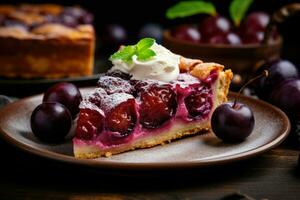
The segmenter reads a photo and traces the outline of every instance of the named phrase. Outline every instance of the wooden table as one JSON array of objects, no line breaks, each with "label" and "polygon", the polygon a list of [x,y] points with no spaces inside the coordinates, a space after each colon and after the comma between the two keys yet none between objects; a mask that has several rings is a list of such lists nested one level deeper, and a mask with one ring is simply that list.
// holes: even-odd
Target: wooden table
[{"label": "wooden table", "polygon": [[[2,153],[0,183],[0,199],[60,199],[77,200],[81,199],[94,200],[149,199],[184,199],[188,200],[199,199],[209,200],[230,199],[248,199],[246,198],[223,198],[226,196],[238,192],[248,195],[254,199],[285,200],[293,199],[296,200],[300,199],[300,172],[300,168],[297,170],[297,164],[299,152],[286,143],[269,152],[250,160],[235,163],[231,165],[212,167],[204,169],[199,169],[179,171],[174,171],[171,169],[167,171],[153,172],[149,171],[139,172],[122,171],[114,172],[68,165],[48,160],[24,153],[1,140],[0,141],[0,149]],[[110,174],[115,172],[118,176]]]}]

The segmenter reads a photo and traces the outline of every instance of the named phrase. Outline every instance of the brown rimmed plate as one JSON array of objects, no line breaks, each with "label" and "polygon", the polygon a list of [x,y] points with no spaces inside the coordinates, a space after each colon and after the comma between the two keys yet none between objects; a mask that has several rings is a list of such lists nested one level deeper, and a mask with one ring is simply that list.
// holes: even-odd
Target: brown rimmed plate
[{"label": "brown rimmed plate", "polygon": [[[59,144],[45,144],[36,139],[32,133],[30,127],[30,117],[32,110],[42,101],[42,94],[17,101],[4,107],[0,112],[0,135],[8,142],[25,151],[50,159],[73,164],[112,169],[167,169],[174,168],[178,169],[202,167],[228,163],[250,158],[273,148],[281,143],[288,135],[290,128],[290,123],[286,115],[281,111],[275,107],[262,101],[243,96],[240,97],[239,101],[246,104],[251,107],[254,112],[256,122],[253,133],[242,143],[234,144],[226,144],[215,137],[213,133],[208,133],[201,135],[194,136],[175,141],[169,144],[146,149],[143,149],[127,152],[107,158],[100,158],[92,160],[82,159],[77,159],[73,157],[72,143],[70,137],[63,143]],[[231,92],[228,98],[232,99],[237,95]],[[89,87],[81,90],[83,94],[89,91]]]}]

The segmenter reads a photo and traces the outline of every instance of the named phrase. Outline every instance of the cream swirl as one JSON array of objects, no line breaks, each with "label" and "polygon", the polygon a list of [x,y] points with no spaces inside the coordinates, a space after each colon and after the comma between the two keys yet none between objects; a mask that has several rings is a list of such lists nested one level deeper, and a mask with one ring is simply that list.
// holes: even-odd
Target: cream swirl
[{"label": "cream swirl", "polygon": [[122,60],[118,59],[112,60],[113,66],[111,70],[119,70],[123,72],[128,73],[132,75],[133,79],[141,80],[146,79],[154,79],[159,81],[168,82],[176,80],[179,74],[179,68],[180,56],[173,53],[161,45],[154,43],[150,48],[157,54],[149,60],[145,61],[138,61],[136,54],[132,58],[132,63],[127,63]]}]

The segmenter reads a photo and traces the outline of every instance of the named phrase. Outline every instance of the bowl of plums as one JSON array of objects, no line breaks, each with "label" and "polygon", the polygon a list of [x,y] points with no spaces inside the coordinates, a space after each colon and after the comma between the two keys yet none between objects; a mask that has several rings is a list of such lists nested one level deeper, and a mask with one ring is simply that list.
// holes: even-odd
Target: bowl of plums
[{"label": "bowl of plums", "polygon": [[222,63],[227,67],[231,68],[235,74],[233,81],[233,86],[239,87],[249,78],[248,75],[252,74],[263,61],[268,60],[277,60],[280,56],[280,52],[282,45],[282,38],[277,29],[277,25],[293,14],[297,10],[293,4],[285,6],[280,9],[271,15],[263,11],[257,11],[247,12],[253,2],[252,0],[232,0],[229,6],[229,10],[230,18],[220,15],[213,4],[207,1],[186,1],[180,2],[169,8],[166,13],[166,17],[171,20],[185,21],[185,19],[178,19],[197,15],[192,18],[199,16],[199,20],[194,23],[182,23],[164,31],[164,45],[174,52],[188,57],[197,58],[204,58],[207,63],[212,61]]}]

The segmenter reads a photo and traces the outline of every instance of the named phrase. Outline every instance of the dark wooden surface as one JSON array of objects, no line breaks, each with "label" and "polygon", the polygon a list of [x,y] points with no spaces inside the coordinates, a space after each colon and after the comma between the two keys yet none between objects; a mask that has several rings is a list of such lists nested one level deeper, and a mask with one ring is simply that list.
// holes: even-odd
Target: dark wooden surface
[{"label": "dark wooden surface", "polygon": [[288,145],[284,144],[279,147],[253,159],[229,165],[190,170],[175,171],[173,170],[155,172],[151,171],[104,171],[100,169],[86,168],[77,166],[73,166],[55,162],[24,153],[1,140],[0,141],[1,158],[0,167],[0,199],[60,199],[77,200],[81,199],[92,200],[152,199],[191,199],[218,200],[227,195],[238,192],[245,194],[255,199],[284,200],[293,199],[295,200],[300,199],[300,174],[297,173],[297,164],[299,152]]}]

